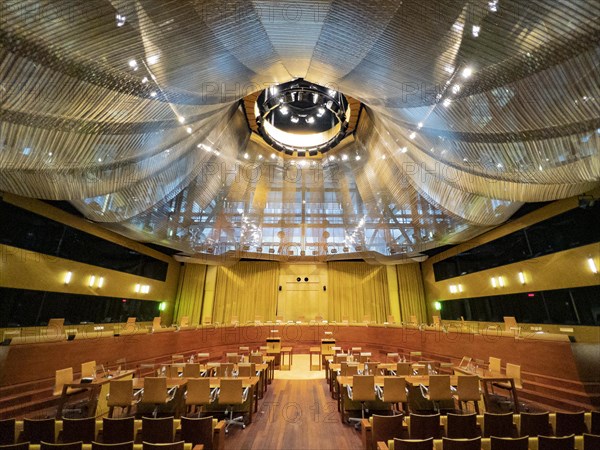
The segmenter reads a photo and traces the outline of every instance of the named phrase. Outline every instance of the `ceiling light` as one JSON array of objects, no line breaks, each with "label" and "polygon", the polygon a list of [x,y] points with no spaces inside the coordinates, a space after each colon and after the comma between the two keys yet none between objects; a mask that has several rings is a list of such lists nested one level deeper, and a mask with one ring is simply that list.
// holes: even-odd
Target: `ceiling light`
[{"label": "ceiling light", "polygon": [[381,154],[381,159],[384,160],[386,159],[386,155],[384,153],[382,156]]},{"label": "ceiling light", "polygon": [[348,156],[345,154],[341,155],[341,157],[342,161],[346,161],[348,160]]},{"label": "ceiling light", "polygon": [[360,155],[356,155],[355,160],[357,161],[361,160],[361,156]]},{"label": "ceiling light", "polygon": [[306,122],[309,124],[313,124],[315,121],[314,117],[313,116],[309,116],[306,118]]},{"label": "ceiling light", "polygon": [[286,106],[281,106],[279,109],[280,113],[283,115],[287,115],[289,112],[289,108]]},{"label": "ceiling light", "polygon": [[478,25],[473,25],[472,29],[472,33],[473,37],[478,37],[481,29],[482,28]]},{"label": "ceiling light", "polygon": [[325,111],[326,111],[324,107],[320,107],[319,109],[318,107],[318,111],[317,115],[318,117],[322,117],[325,113]]},{"label": "ceiling light", "polygon": [[417,133],[413,131],[409,136],[410,139],[413,140],[416,138],[417,134]]},{"label": "ceiling light", "polygon": [[185,123],[185,118],[182,116],[178,116],[178,120],[181,124]]},{"label": "ceiling light", "polygon": [[147,77],[143,77],[142,82],[143,83],[145,84],[149,81]]},{"label": "ceiling light", "polygon": [[337,91],[332,89],[330,89],[329,88],[328,93],[331,96],[335,96],[337,93]]},{"label": "ceiling light", "polygon": [[151,97],[155,97],[157,96],[157,92],[156,91],[152,91],[151,93],[150,91],[150,95]]},{"label": "ceiling light", "polygon": [[243,155],[244,159],[249,159],[249,155],[250,154],[246,153]]},{"label": "ceiling light", "polygon": [[490,0],[488,3],[488,9],[492,12],[497,12],[498,8],[498,0]]},{"label": "ceiling light", "polygon": [[262,160],[263,158],[262,154],[259,154],[258,157],[259,160]]},{"label": "ceiling light", "polygon": [[275,159],[276,157],[275,153],[271,153],[270,157],[271,159]]},{"label": "ceiling light", "polygon": [[400,152],[403,153],[407,153],[408,149],[405,145],[404,147],[400,148]]},{"label": "ceiling light", "polygon": [[297,123],[299,122],[299,118],[296,116],[292,116],[290,120],[291,120],[292,123]]},{"label": "ceiling light", "polygon": [[419,122],[417,126],[419,130],[420,129],[423,127],[423,122]]},{"label": "ceiling light", "polygon": [[319,97],[319,95],[317,93],[313,93],[313,103],[316,104],[317,104]]},{"label": "ceiling light", "polygon": [[131,68],[137,68],[137,61],[134,59],[130,59],[128,63]]},{"label": "ceiling light", "polygon": [[450,106],[451,102],[451,100],[447,98],[442,102],[442,104],[446,108]]},{"label": "ceiling light", "polygon": [[526,283],[526,281],[524,273],[522,271],[518,273],[519,282],[523,285],[527,284]]},{"label": "ceiling light", "polygon": [[115,17],[116,19],[116,23],[118,27],[122,27],[126,22],[126,16],[118,14],[117,13]]},{"label": "ceiling light", "polygon": [[67,285],[71,282],[72,278],[72,274],[73,275],[71,271],[69,271],[65,274],[64,279],[64,284]]},{"label": "ceiling light", "polygon": [[89,287],[93,287],[95,283],[96,279],[97,278],[93,275],[91,276],[90,276],[88,285]]},{"label": "ceiling light", "polygon": [[467,67],[463,70],[462,74],[463,78],[468,78],[473,74],[473,70],[471,67]]},{"label": "ceiling light", "polygon": [[102,162],[102,158],[98,158],[98,162]]},{"label": "ceiling light", "polygon": [[458,291],[462,293],[464,289],[463,288],[462,284],[458,284]]},{"label": "ceiling light", "polygon": [[187,127],[186,130],[189,134],[191,134],[193,130],[192,129],[191,127]]},{"label": "ceiling light", "polygon": [[497,287],[497,281],[495,277],[492,277],[491,280],[492,287],[495,288]]},{"label": "ceiling light", "polygon": [[104,284],[104,277],[100,277],[98,280],[97,286],[98,288],[102,288]]},{"label": "ceiling light", "polygon": [[504,287],[505,285],[504,281],[504,277],[500,276],[498,278],[498,283],[500,287]]},{"label": "ceiling light", "polygon": [[453,294],[457,293],[457,289],[456,285],[450,285],[449,288],[450,293]]},{"label": "ceiling light", "polygon": [[458,84],[456,84],[452,86],[452,93],[454,94],[458,94],[460,92],[461,88],[462,87]]},{"label": "ceiling light", "polygon": [[159,55],[153,55],[147,58],[148,65],[152,65],[157,63],[159,59]]},{"label": "ceiling light", "polygon": [[336,159],[335,156],[331,155],[330,154],[329,159],[330,161],[334,161]]}]

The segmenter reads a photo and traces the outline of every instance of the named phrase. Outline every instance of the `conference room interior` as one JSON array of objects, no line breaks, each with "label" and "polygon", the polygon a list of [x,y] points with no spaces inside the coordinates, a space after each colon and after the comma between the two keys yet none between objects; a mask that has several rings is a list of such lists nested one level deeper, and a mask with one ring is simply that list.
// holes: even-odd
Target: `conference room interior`
[{"label": "conference room interior", "polygon": [[600,449],[600,5],[587,1],[533,3],[519,0],[372,2],[317,0],[304,2],[110,1],[109,0],[0,2],[0,450],[177,450],[228,449],[497,450]]}]

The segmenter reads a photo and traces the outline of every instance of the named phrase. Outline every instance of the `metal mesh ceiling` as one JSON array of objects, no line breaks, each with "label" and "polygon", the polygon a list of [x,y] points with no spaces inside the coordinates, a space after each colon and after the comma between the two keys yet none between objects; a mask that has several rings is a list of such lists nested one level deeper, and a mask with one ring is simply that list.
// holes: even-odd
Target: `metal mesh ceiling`
[{"label": "metal mesh ceiling", "polygon": [[[88,218],[135,239],[173,247],[184,254],[226,264],[244,257],[339,259],[361,257],[369,261],[398,262],[435,246],[464,241],[506,221],[524,202],[548,201],[584,193],[600,185],[600,3],[583,0],[534,2],[528,0],[357,2],[348,0],[276,2],[260,1],[105,0],[35,1],[0,2],[0,190],[31,197],[70,201]],[[277,154],[249,129],[239,100],[253,92],[300,77],[333,88],[360,100],[364,106],[356,131],[324,158],[294,159]]]}]

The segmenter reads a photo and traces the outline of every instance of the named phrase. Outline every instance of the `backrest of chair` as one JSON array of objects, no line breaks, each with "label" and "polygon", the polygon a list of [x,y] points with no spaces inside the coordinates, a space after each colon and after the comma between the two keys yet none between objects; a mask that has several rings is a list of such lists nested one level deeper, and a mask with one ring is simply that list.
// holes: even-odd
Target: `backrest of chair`
[{"label": "backrest of chair", "polygon": [[484,412],[484,437],[496,436],[497,437],[516,437],[515,428],[513,421],[513,413],[497,414]]},{"label": "backrest of chair", "polygon": [[167,382],[166,378],[162,377],[145,377],[144,380],[144,390],[142,399],[142,403],[147,403],[156,404],[165,403],[167,399]]},{"label": "backrest of chair", "polygon": [[409,357],[410,361],[418,361],[420,360],[422,356],[422,352],[420,351],[412,351],[409,353]]},{"label": "backrest of chair", "polygon": [[133,399],[133,379],[119,379],[117,380],[110,380],[109,385],[109,395],[107,401],[107,406],[112,406],[129,405]]},{"label": "backrest of chair", "polygon": [[600,435],[600,411],[592,411],[591,414],[591,426],[590,433],[596,435]]},{"label": "backrest of chair", "polygon": [[412,371],[411,364],[410,362],[398,362],[396,365],[396,374],[399,376],[407,376],[412,375]]},{"label": "backrest of chair", "polygon": [[341,362],[341,375],[344,376],[352,376],[357,374],[358,368],[358,363],[353,363]]},{"label": "backrest of chair", "polygon": [[183,377],[188,378],[195,378],[200,377],[200,364],[198,363],[186,363],[183,369]]},{"label": "backrest of chair", "polygon": [[62,419],[62,426],[61,441],[65,443],[77,442],[80,441],[84,443],[90,443],[95,440],[96,436],[95,425],[95,417],[91,417],[87,418],[75,418],[77,419],[65,418]]},{"label": "backrest of chair", "polygon": [[489,359],[489,371],[497,373],[501,373],[501,359],[499,358],[494,357],[490,356]]},{"label": "backrest of chair", "polygon": [[583,443],[584,445],[583,450],[591,450],[600,449],[600,435],[584,433],[583,438]]},{"label": "backrest of chair", "polygon": [[425,439],[431,437],[438,439],[441,438],[440,418],[440,414],[427,415],[413,414],[411,412],[410,416],[409,433],[410,439]]},{"label": "backrest of chair", "polygon": [[221,379],[220,382],[220,388],[218,400],[218,403],[227,405],[240,404],[243,402],[243,397],[242,388],[243,384],[241,379]]},{"label": "backrest of chair", "polygon": [[206,353],[205,352],[201,353],[197,353],[197,356],[198,360],[208,360],[210,357],[210,353]]},{"label": "backrest of chair", "polygon": [[515,386],[515,388],[521,389],[522,387],[521,376],[521,367],[522,366],[509,363],[507,363],[506,368],[506,376],[510,378],[513,378]]},{"label": "backrest of chair", "polygon": [[574,446],[575,442],[574,435],[557,437],[549,436],[538,436],[538,450],[574,450]]},{"label": "backrest of chair", "polygon": [[553,434],[552,428],[549,419],[549,412],[536,413],[520,412],[520,427],[519,432],[520,436],[533,436],[544,435],[548,436]]},{"label": "backrest of chair", "polygon": [[249,360],[252,363],[258,364],[262,364],[263,360],[263,357],[261,353],[254,353],[250,355]]},{"label": "backrest of chair", "polygon": [[336,354],[335,353],[333,362],[336,364],[349,361],[348,360],[348,356],[347,354],[339,353],[341,354]]},{"label": "backrest of chair", "polygon": [[160,316],[158,317],[154,317],[153,320],[152,327],[153,329],[157,329],[161,328],[161,318]]},{"label": "backrest of chair", "polygon": [[190,378],[187,382],[186,404],[191,405],[195,405],[210,404],[210,378]]},{"label": "backrest of chair", "polygon": [[481,450],[481,437],[477,437],[469,439],[464,439],[460,438],[456,439],[444,437],[442,439],[442,450]]},{"label": "backrest of chair", "polygon": [[0,445],[11,445],[15,443],[16,439],[15,422],[16,422],[14,418],[10,418],[8,419],[0,419]]},{"label": "backrest of chair", "polygon": [[48,443],[42,441],[40,444],[40,450],[82,450],[82,441],[77,442],[67,443]]},{"label": "backrest of chair", "polygon": [[393,442],[394,442],[394,450],[433,450],[433,438],[421,439],[412,439],[412,438],[408,440],[395,438]]},{"label": "backrest of chair", "polygon": [[174,364],[180,363],[184,363],[185,362],[185,358],[183,354],[173,354],[171,357],[171,362]]},{"label": "backrest of chair", "polygon": [[428,393],[431,400],[441,400],[452,399],[452,392],[450,386],[450,375],[431,375],[429,378],[429,389]]},{"label": "backrest of chair", "polygon": [[399,353],[397,352],[386,353],[386,362],[395,362],[397,361],[399,357]]},{"label": "backrest of chair", "polygon": [[463,376],[459,375],[457,378],[457,395],[459,400],[463,400],[468,401],[474,400],[478,401],[481,395],[480,392],[480,381],[478,376]]},{"label": "backrest of chair", "polygon": [[217,368],[217,376],[220,377],[231,376],[234,364],[232,363],[221,363]]},{"label": "backrest of chair", "polygon": [[112,444],[128,442],[134,440],[134,416],[129,417],[119,418],[103,418],[102,442],[106,444]]},{"label": "backrest of chair", "polygon": [[184,441],[178,441],[180,442],[168,443],[160,443],[154,444],[156,443],[142,442],[142,450],[184,450]]},{"label": "backrest of chair", "polygon": [[128,442],[123,442],[111,444],[98,442],[92,442],[91,450],[133,450],[134,446],[133,440]]},{"label": "backrest of chair", "polygon": [[84,378],[88,377],[86,378],[94,377],[96,374],[96,361],[89,361],[81,364],[81,377]]},{"label": "backrest of chair", "polygon": [[454,439],[470,439],[481,436],[480,430],[478,429],[477,422],[477,417],[475,413],[469,414],[457,414],[447,413],[447,437]]},{"label": "backrest of chair", "polygon": [[241,377],[247,377],[256,376],[256,371],[255,364],[253,363],[241,363],[239,364],[238,365],[238,376]]},{"label": "backrest of chair", "polygon": [[227,362],[230,363],[235,364],[239,361],[239,357],[238,353],[227,353],[226,358]]},{"label": "backrest of chair", "polygon": [[396,403],[407,402],[406,381],[404,377],[398,377],[386,376],[383,380],[383,401],[388,402]]},{"label": "backrest of chair", "polygon": [[34,419],[25,418],[23,421],[23,437],[20,441],[28,441],[33,444],[39,443],[42,441],[49,443],[55,443],[55,422],[54,418]]},{"label": "backrest of chair", "polygon": [[142,439],[144,442],[155,443],[168,443],[173,442],[174,432],[173,417],[163,417],[157,418],[147,417],[143,416],[142,419]]},{"label": "backrest of chair", "polygon": [[353,381],[352,396],[354,401],[368,401],[375,400],[375,390],[374,375],[353,375]]},{"label": "backrest of chair", "polygon": [[359,362],[363,362],[362,363],[370,361],[370,360],[372,356],[371,352],[361,352],[359,356]]},{"label": "backrest of chair", "polygon": [[180,364],[171,364],[166,366],[166,376],[169,378],[177,378],[179,375],[180,371],[183,371],[184,366]]},{"label": "backrest of chair", "polygon": [[556,423],[555,436],[567,436],[571,434],[581,435],[588,432],[585,422],[584,411],[576,412],[571,413],[565,412],[556,412]]},{"label": "backrest of chair", "polygon": [[213,416],[197,418],[192,418],[181,416],[181,439],[188,443],[192,443],[193,447],[200,444],[204,445],[204,450],[213,450]]},{"label": "backrest of chair", "polygon": [[493,436],[490,439],[490,443],[491,445],[490,450],[529,450],[529,437],[525,436],[517,438],[499,437]]},{"label": "backrest of chair", "polygon": [[372,440],[374,445],[373,448],[376,448],[377,442],[381,441],[386,442],[395,438],[402,438],[402,430],[404,417],[402,414],[390,416],[385,416],[373,414],[372,417]]},{"label": "backrest of chair", "polygon": [[53,395],[61,395],[63,388],[64,384],[68,384],[73,383],[73,368],[69,367],[64,369],[56,370],[55,375],[55,383],[54,388]]},{"label": "backrest of chair", "polygon": [[20,443],[5,444],[0,444],[1,445],[2,445],[2,450],[29,450],[30,443],[28,442],[18,442]]}]

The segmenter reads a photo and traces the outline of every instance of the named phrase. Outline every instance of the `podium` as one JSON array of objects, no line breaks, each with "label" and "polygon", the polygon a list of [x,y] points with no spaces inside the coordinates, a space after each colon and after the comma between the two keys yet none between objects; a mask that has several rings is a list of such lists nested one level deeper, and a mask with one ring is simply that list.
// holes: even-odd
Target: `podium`
[{"label": "podium", "polygon": [[281,360],[280,362],[281,354],[281,337],[270,337],[266,339],[267,348],[266,352],[268,356],[274,356],[274,367],[280,366]]},{"label": "podium", "polygon": [[336,353],[334,349],[336,342],[336,340],[332,338],[322,338],[321,341],[321,364],[326,367],[326,360],[327,356],[332,356]]}]

